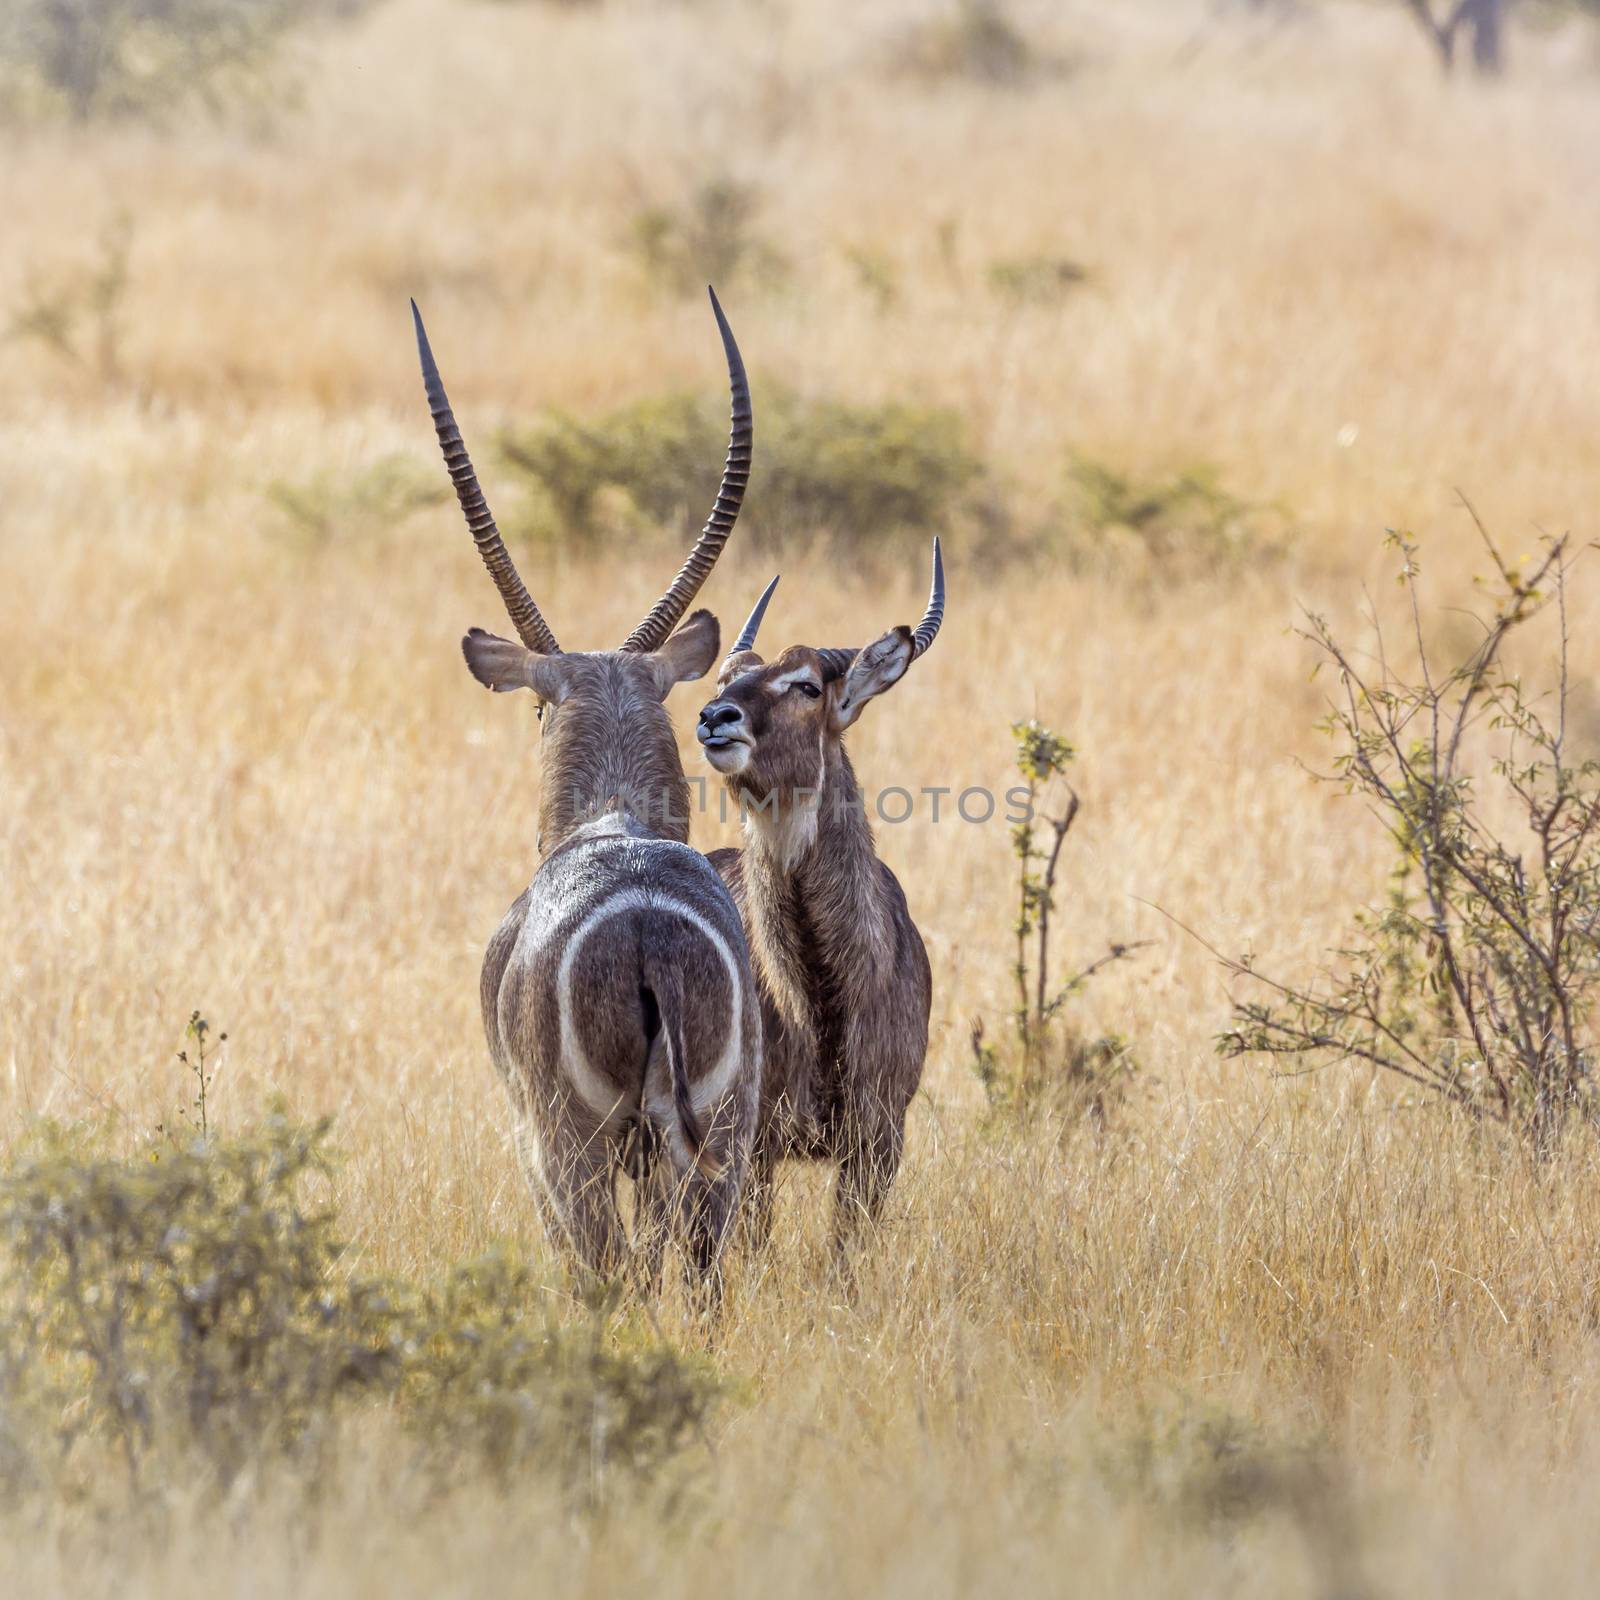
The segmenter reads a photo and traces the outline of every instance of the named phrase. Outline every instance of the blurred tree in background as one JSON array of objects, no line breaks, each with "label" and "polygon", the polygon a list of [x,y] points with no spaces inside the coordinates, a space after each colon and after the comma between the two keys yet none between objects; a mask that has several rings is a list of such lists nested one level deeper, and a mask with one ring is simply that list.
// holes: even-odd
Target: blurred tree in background
[{"label": "blurred tree in background", "polygon": [[1464,57],[1461,46],[1465,45],[1476,75],[1485,79],[1499,76],[1508,68],[1507,44],[1512,16],[1523,16],[1528,27],[1554,27],[1574,19],[1600,20],[1600,0],[1403,0],[1404,5],[1418,20],[1437,53],[1442,70],[1449,76]]},{"label": "blurred tree in background", "polygon": [[1454,68],[1458,38],[1464,31],[1469,39],[1474,67],[1480,75],[1496,76],[1504,69],[1504,46],[1505,0],[1446,0],[1442,12],[1436,16],[1434,0],[1407,0],[1407,4],[1433,42],[1444,70],[1448,73]]},{"label": "blurred tree in background", "polygon": [[258,101],[271,80],[265,76],[284,33],[297,24],[318,18],[355,16],[370,8],[377,0],[8,0],[0,9],[0,96],[12,109],[43,114],[59,108],[81,123],[100,116],[154,116],[180,102],[198,99],[216,111],[243,101]]},{"label": "blurred tree in background", "polygon": [[1279,23],[1295,23],[1365,3],[1404,10],[1414,18],[1446,77],[1454,74],[1457,65],[1470,60],[1476,77],[1490,81],[1507,71],[1513,21],[1525,31],[1548,31],[1576,20],[1589,23],[1600,21],[1600,0],[1214,0],[1219,13],[1241,11]]}]

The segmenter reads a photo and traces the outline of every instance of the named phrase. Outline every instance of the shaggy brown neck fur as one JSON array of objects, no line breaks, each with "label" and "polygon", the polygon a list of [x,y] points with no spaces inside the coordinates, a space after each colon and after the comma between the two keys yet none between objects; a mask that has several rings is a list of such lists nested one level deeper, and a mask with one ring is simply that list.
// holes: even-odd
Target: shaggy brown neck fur
[{"label": "shaggy brown neck fur", "polygon": [[880,982],[892,967],[894,932],[872,833],[851,764],[841,744],[825,747],[821,789],[810,820],[789,793],[777,796],[776,815],[751,812],[746,821],[745,879],[754,958],[770,994],[789,1025],[809,1035],[824,1058],[836,1058],[840,1044],[830,1033],[847,1008],[840,1000],[851,991]]},{"label": "shaggy brown neck fur", "polygon": [[653,835],[687,844],[689,829],[689,790],[669,718],[638,658],[617,653],[597,656],[583,662],[575,684],[559,705],[547,707],[541,751],[542,774],[538,848],[542,857],[559,847],[575,828],[605,809],[616,797]]}]

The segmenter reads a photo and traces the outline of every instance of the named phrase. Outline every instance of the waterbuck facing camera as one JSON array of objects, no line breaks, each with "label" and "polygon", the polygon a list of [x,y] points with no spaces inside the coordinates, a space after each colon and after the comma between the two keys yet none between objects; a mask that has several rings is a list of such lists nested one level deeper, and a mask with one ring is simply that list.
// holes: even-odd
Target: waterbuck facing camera
[{"label": "waterbuck facing camera", "polygon": [[841,1249],[858,1218],[876,1218],[901,1162],[906,1110],[921,1080],[931,1005],[931,973],[925,949],[895,874],[880,860],[843,738],[870,701],[894,686],[934,641],[945,611],[942,553],[934,540],[932,593],[917,627],[898,626],[861,649],[790,647],[768,663],[753,648],[777,579],[764,592],[720,670],[717,695],[701,712],[696,734],[707,759],[737,795],[744,819],[745,849],[715,851],[710,858],[741,907],[760,990],[766,1037],[761,1127],[748,1206],[756,1239],[769,1229],[773,1170],[783,1156],[838,1162],[834,1240]]},{"label": "waterbuck facing camera", "polygon": [[467,666],[492,691],[531,690],[542,706],[539,868],[488,944],[480,993],[491,1057],[508,1090],[517,1124],[518,1149],[550,1233],[590,1271],[609,1276],[623,1265],[627,1243],[614,1195],[620,1165],[637,1179],[640,1254],[649,1284],[656,1283],[664,1237],[676,1216],[701,1277],[714,1274],[747,1170],[756,1125],[762,1052],[760,1011],[738,912],[715,871],[687,845],[688,789],[663,701],[674,684],[703,676],[717,660],[721,633],[712,614],[699,610],[678,626],[731,534],[748,479],[753,431],[748,385],[736,342],[713,292],[711,300],[727,359],[733,401],[729,450],[714,508],[680,572],[633,632],[616,650],[564,653],[524,584],[493,521],[456,424],[416,306],[412,307],[425,387],[443,456],[474,540],[521,643],[473,629],[462,642]]}]

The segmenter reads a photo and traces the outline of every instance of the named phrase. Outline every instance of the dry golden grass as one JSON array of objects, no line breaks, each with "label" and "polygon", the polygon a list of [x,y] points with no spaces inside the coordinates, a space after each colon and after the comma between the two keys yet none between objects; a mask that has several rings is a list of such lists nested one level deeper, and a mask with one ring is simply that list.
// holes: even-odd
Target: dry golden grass
[{"label": "dry golden grass", "polygon": [[[1144,1075],[1114,1137],[984,1128],[966,1032],[1006,1008],[1010,869],[1005,829],[927,819],[881,830],[935,964],[934,1040],[891,1225],[847,1298],[823,1271],[815,1180],[794,1178],[772,1256],[737,1277],[717,1360],[743,1387],[683,1500],[586,1528],[537,1498],[466,1497],[409,1524],[387,1515],[381,1442],[311,1530],[262,1512],[227,1533],[181,1516],[161,1549],[94,1560],[51,1538],[12,1552],[16,1593],[472,1594],[538,1582],[549,1594],[702,1593],[709,1581],[767,1593],[1583,1594],[1600,1553],[1595,1518],[1597,1160],[1587,1144],[1539,1174],[1517,1153],[1351,1074],[1283,1084],[1213,1057],[1227,996],[1212,958],[1144,904],[1301,971],[1380,887],[1386,854],[1367,819],[1298,769],[1319,754],[1308,653],[1288,632],[1303,599],[1353,622],[1386,523],[1416,528],[1448,597],[1473,565],[1457,485],[1514,545],[1581,521],[1600,496],[1600,214],[1589,204],[1600,104],[1576,34],[1521,40],[1517,75],[1494,91],[1443,88],[1400,10],[1351,8],[1281,31],[1189,3],[1017,4],[1016,16],[1081,67],[1018,92],[888,77],[882,62],[916,5],[522,5],[394,0],[307,65],[305,108],[264,139],[211,130],[18,134],[0,171],[0,305],[74,258],[118,209],[135,219],[123,389],[111,391],[19,341],[0,357],[0,1142],[39,1117],[105,1117],[134,1150],[185,1094],[173,1053],[195,1005],[230,1033],[215,1104],[222,1125],[245,1126],[270,1096],[339,1116],[341,1214],[367,1264],[421,1272],[533,1226],[480,1035],[475,984],[484,939],[534,866],[533,705],[483,696],[459,665],[458,634],[499,617],[452,507],[303,549],[263,496],[273,479],[351,473],[396,451],[433,465],[404,302],[416,293],[494,500],[493,424],[550,403],[585,411],[722,380],[704,305],[653,294],[625,247],[630,213],[722,171],[763,186],[763,225],[794,265],[787,284],[725,295],[760,386],[954,405],[1029,515],[1053,504],[1067,445],[1144,470],[1213,459],[1240,493],[1290,504],[1306,533],[1283,564],[1174,584],[953,558],[951,613],[937,650],[851,737],[869,783],[1005,785],[1011,719],[1034,712],[1078,742],[1085,813],[1068,855],[1066,937],[1078,952],[1130,934],[1158,944],[1094,984],[1083,1018],[1133,1040]],[[621,638],[675,562],[662,544],[594,566],[559,555],[528,576],[559,633],[578,647]],[[844,563],[793,556],[769,633],[862,639],[915,612],[922,568],[868,585]],[[1056,307],[1011,310],[984,285],[989,261],[1047,250],[1085,261],[1093,281]],[[704,596],[732,624],[766,572],[733,552]],[[882,314],[848,264],[852,247],[890,263],[900,299]],[[1575,616],[1578,668],[1600,669],[1592,588]],[[1246,1510],[1204,1509],[1220,1482]],[[671,703],[686,734],[698,694]]]}]

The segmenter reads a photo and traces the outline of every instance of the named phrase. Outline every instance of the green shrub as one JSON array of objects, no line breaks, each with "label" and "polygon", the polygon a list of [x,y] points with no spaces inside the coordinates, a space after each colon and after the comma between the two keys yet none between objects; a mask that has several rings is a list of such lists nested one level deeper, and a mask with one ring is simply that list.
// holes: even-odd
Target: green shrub
[{"label": "green shrub", "polygon": [[24,1365],[13,1349],[11,1409],[58,1421],[34,1435],[41,1477],[71,1465],[81,1441],[109,1443],[124,1461],[132,1488],[142,1488],[151,1463],[194,1459],[226,1486],[250,1460],[297,1450],[320,1434],[336,1399],[379,1381],[398,1363],[384,1296],[377,1286],[335,1279],[340,1250],[333,1217],[303,1198],[307,1179],[326,1174],[325,1123],[305,1130],[275,1118],[259,1136],[239,1142],[167,1152],[160,1160],[95,1159],[59,1148],[20,1166],[0,1181],[0,1226],[11,1293],[10,1330],[25,1330],[38,1358]]},{"label": "green shrub", "polygon": [[[807,399],[782,389],[762,392],[752,481],[741,522],[741,540],[757,544],[789,536],[827,535],[847,545],[864,546],[907,530],[938,531],[981,507],[974,494],[984,486],[984,468],[968,447],[960,418],[948,410],[898,403],[868,406]],[[615,530],[615,523],[684,529],[699,525],[711,503],[727,441],[724,408],[682,396],[640,402],[590,424],[557,413],[535,428],[512,432],[501,441],[505,458],[527,481],[530,498],[521,515],[524,532],[588,542]]]},{"label": "green shrub", "polygon": [[1016,305],[1048,306],[1058,304],[1072,291],[1087,282],[1089,274],[1083,266],[1068,257],[1050,253],[1040,253],[1021,257],[998,259],[990,264],[987,274],[989,286],[997,296]]},{"label": "green shrub", "polygon": [[900,274],[895,262],[888,256],[865,246],[851,245],[843,248],[844,261],[851,268],[858,286],[870,300],[879,315],[886,315],[895,309],[900,299]]},{"label": "green shrub", "polygon": [[945,527],[983,475],[982,465],[967,446],[963,421],[950,410],[896,402],[867,407],[826,400],[804,401],[788,395],[774,405],[772,430],[779,443],[762,481],[762,493],[773,503],[769,515],[797,531],[826,530],[849,542],[903,530],[932,531]]},{"label": "green shrub", "polygon": [[719,1388],[707,1370],[658,1342],[623,1349],[605,1327],[613,1302],[597,1302],[576,1327],[560,1319],[527,1268],[500,1254],[458,1267],[436,1288],[352,1274],[327,1195],[328,1123],[302,1128],[277,1115],[249,1137],[119,1159],[96,1156],[57,1136],[0,1178],[0,1487],[15,1499],[41,1490],[100,1505],[184,1487],[220,1493],[288,1460],[312,1495],[337,1460],[346,1421],[378,1404],[396,1415],[419,1465],[434,1483],[539,1472],[587,1504],[613,1482],[654,1469],[702,1430]]},{"label": "green shrub", "polygon": [[1131,558],[1180,575],[1281,555],[1292,536],[1288,518],[1280,508],[1243,499],[1225,487],[1214,465],[1196,464],[1166,474],[1138,476],[1074,452],[1068,459],[1068,487],[1064,519],[1068,554],[1086,561]]},{"label": "green shrub", "polygon": [[771,284],[784,278],[789,266],[783,253],[761,236],[758,224],[763,199],[757,187],[723,175],[700,184],[678,205],[651,205],[640,210],[632,220],[629,243],[648,283],[680,296],[701,295],[709,282],[726,293],[737,283]]},{"label": "green shrub", "polygon": [[1136,1419],[1104,1454],[1101,1471],[1111,1490],[1158,1507],[1171,1520],[1195,1523],[1221,1538],[1235,1537],[1250,1525],[1275,1520],[1296,1533],[1307,1565],[1306,1592],[1332,1600],[1361,1600],[1375,1592],[1365,1576],[1367,1538],[1348,1464],[1321,1438],[1272,1437],[1259,1423],[1232,1412],[1214,1400],[1197,1401],[1180,1396],[1177,1403],[1134,1407]]},{"label": "green shrub", "polygon": [[664,1344],[652,1343],[633,1350],[617,1349],[605,1334],[606,1296],[591,1298],[587,1320],[568,1330],[539,1309],[541,1288],[525,1263],[498,1252],[454,1269],[440,1288],[423,1296],[409,1327],[417,1354],[410,1364],[408,1392],[413,1430],[430,1445],[432,1460],[452,1471],[461,1460],[478,1463],[502,1483],[533,1468],[553,1473],[591,1499],[611,1473],[638,1475],[653,1471],[702,1433],[718,1386],[707,1368],[692,1363]]},{"label": "green shrub", "polygon": [[993,87],[1015,87],[1042,75],[1061,72],[1069,63],[1037,46],[1007,12],[1000,0],[957,0],[953,7],[908,26],[898,37],[891,52],[890,67],[899,74],[931,81],[961,79]]},{"label": "green shrub", "polygon": [[398,524],[417,511],[443,503],[451,497],[450,485],[434,467],[406,454],[390,454],[379,459],[350,477],[327,469],[301,481],[273,480],[264,491],[269,502],[280,512],[293,535],[307,547],[322,548],[341,536],[371,536]]},{"label": "green shrub", "polygon": [[29,272],[21,295],[11,309],[5,334],[9,339],[38,345],[69,367],[91,374],[106,386],[114,386],[124,378],[121,351],[133,232],[131,219],[120,214],[99,234],[93,259],[81,265],[56,267],[51,273]]}]

